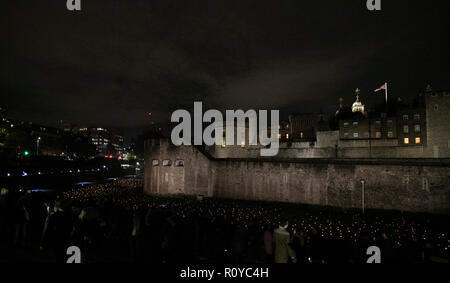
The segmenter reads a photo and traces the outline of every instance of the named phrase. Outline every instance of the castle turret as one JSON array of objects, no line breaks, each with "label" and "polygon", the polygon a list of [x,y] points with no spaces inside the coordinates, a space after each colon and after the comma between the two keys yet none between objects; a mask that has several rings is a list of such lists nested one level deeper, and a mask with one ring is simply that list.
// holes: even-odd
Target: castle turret
[{"label": "castle turret", "polygon": [[359,98],[359,95],[360,91],[358,87],[355,91],[356,96],[356,100],[353,104],[352,107],[352,112],[362,112],[360,113],[364,114],[364,106],[361,102]]}]

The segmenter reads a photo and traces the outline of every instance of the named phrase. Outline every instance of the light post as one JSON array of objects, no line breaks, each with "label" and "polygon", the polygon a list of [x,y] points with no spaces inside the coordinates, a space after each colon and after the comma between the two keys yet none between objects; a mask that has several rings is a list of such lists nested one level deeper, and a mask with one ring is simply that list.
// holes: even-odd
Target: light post
[{"label": "light post", "polygon": [[366,180],[362,179],[359,181],[361,182],[362,194],[362,213],[364,216],[365,202],[365,181]]},{"label": "light post", "polygon": [[41,137],[38,137],[36,141],[37,146],[36,149],[36,156],[40,155],[39,154],[39,148]]}]

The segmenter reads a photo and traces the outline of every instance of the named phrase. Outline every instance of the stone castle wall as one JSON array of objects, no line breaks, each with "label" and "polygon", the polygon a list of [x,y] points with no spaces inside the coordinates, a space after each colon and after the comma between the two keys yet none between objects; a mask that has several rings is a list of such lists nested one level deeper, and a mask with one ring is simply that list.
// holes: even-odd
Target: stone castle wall
[{"label": "stone castle wall", "polygon": [[290,202],[354,208],[361,207],[362,201],[361,179],[365,180],[365,208],[389,209],[450,214],[450,160],[438,160],[352,159],[277,159],[224,159],[214,158],[202,149],[191,146],[172,146],[168,140],[149,140],[146,145],[145,170],[145,180],[144,191],[150,194],[176,194],[199,195],[230,198]]}]

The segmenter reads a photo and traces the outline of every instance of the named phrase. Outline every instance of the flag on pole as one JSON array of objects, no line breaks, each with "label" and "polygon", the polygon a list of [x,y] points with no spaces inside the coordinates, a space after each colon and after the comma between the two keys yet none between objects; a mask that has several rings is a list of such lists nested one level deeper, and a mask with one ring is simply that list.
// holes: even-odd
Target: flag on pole
[{"label": "flag on pole", "polygon": [[374,90],[374,92],[376,92],[380,90],[385,89],[386,91],[387,87],[387,83],[384,83],[382,86]]},{"label": "flag on pole", "polygon": [[376,92],[380,90],[383,90],[384,88],[385,92],[385,100],[387,105],[387,82],[385,82],[382,86],[374,90],[374,92]]}]

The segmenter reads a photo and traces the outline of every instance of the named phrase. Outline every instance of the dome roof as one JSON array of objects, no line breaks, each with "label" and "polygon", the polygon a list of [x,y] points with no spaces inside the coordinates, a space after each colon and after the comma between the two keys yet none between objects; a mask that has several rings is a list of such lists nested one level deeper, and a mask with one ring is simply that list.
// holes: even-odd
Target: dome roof
[{"label": "dome roof", "polygon": [[356,100],[352,105],[352,112],[359,112],[364,113],[364,106],[359,99],[359,94],[360,90],[358,88],[355,90],[356,96]]},{"label": "dome roof", "polygon": [[356,101],[352,104],[352,108],[359,107],[363,106],[361,102],[360,101]]}]

